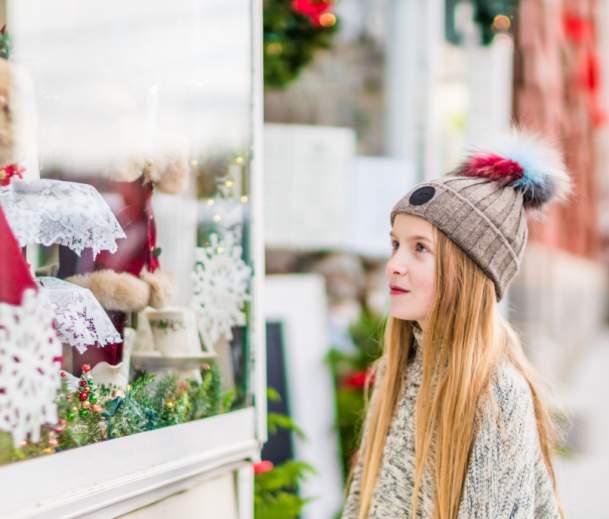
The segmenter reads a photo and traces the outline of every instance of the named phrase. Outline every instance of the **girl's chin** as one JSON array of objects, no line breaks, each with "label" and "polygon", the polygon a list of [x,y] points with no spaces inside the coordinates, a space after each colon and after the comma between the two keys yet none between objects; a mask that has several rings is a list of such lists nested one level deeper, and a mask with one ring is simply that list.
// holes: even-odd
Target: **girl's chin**
[{"label": "girl's chin", "polygon": [[403,320],[407,320],[411,321],[418,320],[420,314],[402,309],[390,309],[389,313],[392,317]]}]

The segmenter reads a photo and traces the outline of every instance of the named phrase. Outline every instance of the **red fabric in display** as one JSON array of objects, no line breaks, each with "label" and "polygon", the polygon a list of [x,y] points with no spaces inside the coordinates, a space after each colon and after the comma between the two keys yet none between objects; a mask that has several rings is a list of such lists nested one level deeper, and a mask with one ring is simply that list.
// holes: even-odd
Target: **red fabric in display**
[{"label": "red fabric in display", "polygon": [[15,305],[21,305],[23,291],[29,288],[37,289],[37,286],[31,274],[27,263],[24,258],[20,247],[10,228],[3,211],[0,206],[0,302]]},{"label": "red fabric in display", "polygon": [[153,184],[141,179],[133,182],[124,182],[116,183],[117,191],[122,195],[124,202],[124,208],[116,215],[128,238],[119,241],[117,251],[113,254],[106,251],[100,252],[95,261],[95,270],[110,269],[119,272],[128,272],[138,277],[145,265],[150,272],[154,272],[159,266],[158,260],[153,253],[156,246],[156,227],[152,207],[152,200]]}]

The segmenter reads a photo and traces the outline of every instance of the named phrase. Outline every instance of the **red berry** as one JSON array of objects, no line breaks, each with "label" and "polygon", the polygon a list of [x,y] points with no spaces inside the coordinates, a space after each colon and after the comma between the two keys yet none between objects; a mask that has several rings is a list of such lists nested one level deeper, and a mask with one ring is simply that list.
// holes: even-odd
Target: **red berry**
[{"label": "red berry", "polygon": [[79,385],[82,387],[87,387],[87,381],[83,379],[84,380],[81,380]]},{"label": "red berry", "polygon": [[255,474],[259,474],[271,471],[274,467],[272,462],[268,460],[263,460],[261,461],[253,464],[254,472]]},{"label": "red berry", "polygon": [[85,373],[90,371],[91,370],[91,366],[88,364],[83,364],[82,368],[82,372]]},{"label": "red berry", "polygon": [[347,388],[351,388],[355,389],[360,388],[364,388],[366,384],[368,375],[365,371],[360,371],[349,374],[342,381],[342,386]]}]

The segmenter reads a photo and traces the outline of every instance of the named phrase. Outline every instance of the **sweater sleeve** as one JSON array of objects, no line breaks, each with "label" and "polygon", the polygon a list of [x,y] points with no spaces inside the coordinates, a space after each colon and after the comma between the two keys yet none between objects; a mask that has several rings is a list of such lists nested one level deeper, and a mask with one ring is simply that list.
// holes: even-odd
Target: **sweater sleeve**
[{"label": "sweater sleeve", "polygon": [[[537,501],[542,498],[546,501],[554,496],[536,496],[537,483],[536,478],[541,455],[532,397],[527,382],[512,367],[499,371],[495,378],[492,391],[498,408],[498,415],[496,419],[487,401],[480,415],[480,426],[472,447],[458,515],[459,519],[550,519],[557,519],[559,515],[555,508],[542,515],[538,515]],[[544,491],[551,490],[551,486],[546,485]]]},{"label": "sweater sleeve", "polygon": [[349,489],[347,498],[345,502],[342,514],[342,519],[357,519],[358,515],[360,499],[360,485],[362,470],[362,456],[360,455],[361,451],[361,444],[356,464],[353,470],[353,475]]}]

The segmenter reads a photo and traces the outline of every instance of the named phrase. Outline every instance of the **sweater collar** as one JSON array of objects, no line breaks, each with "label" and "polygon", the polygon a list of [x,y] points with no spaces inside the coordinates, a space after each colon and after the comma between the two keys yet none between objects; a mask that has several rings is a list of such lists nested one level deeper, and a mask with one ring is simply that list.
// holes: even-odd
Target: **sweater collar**
[{"label": "sweater collar", "polygon": [[423,332],[416,322],[412,324],[413,335],[415,339],[415,346],[417,347],[421,345],[422,345],[422,340]]}]

